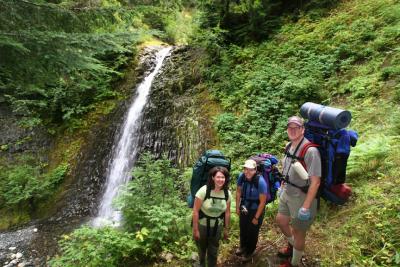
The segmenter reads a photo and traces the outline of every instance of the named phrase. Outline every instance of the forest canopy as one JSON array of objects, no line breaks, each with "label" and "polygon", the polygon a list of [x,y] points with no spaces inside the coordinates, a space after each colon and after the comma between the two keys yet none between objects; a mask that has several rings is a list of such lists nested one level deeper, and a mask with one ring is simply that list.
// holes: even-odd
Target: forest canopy
[{"label": "forest canopy", "polygon": [[150,36],[166,38],[161,31],[165,26],[165,21],[170,11],[180,7],[180,1],[164,1],[155,7],[153,2],[143,1],[59,1],[0,0],[0,84],[1,96],[0,101],[12,107],[13,111],[21,117],[23,125],[32,126],[44,123],[54,123],[58,124],[71,121],[90,110],[96,102],[115,96],[119,93],[112,88],[112,83],[122,75],[121,71],[137,52],[136,45],[144,41]]}]

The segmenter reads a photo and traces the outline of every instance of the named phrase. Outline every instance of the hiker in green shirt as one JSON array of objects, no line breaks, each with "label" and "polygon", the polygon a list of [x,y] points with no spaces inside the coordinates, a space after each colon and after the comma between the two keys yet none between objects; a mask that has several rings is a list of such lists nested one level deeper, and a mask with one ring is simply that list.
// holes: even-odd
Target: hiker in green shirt
[{"label": "hiker in green shirt", "polygon": [[208,179],[207,184],[200,188],[196,194],[193,210],[193,236],[197,245],[199,254],[200,266],[204,267],[206,258],[208,267],[212,267],[216,266],[219,245],[219,241],[223,232],[225,240],[228,236],[230,217],[231,194],[228,190],[229,177],[229,173],[227,169],[223,167],[215,167],[210,170],[210,175]]}]

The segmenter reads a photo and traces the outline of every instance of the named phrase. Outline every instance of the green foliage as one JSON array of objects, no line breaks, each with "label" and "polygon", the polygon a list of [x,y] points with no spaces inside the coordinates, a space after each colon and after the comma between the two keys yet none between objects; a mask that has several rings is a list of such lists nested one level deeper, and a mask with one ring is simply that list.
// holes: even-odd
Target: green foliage
[{"label": "green foliage", "polygon": [[182,11],[176,11],[170,14],[164,18],[165,30],[167,38],[168,43],[171,43],[180,45],[184,45],[188,44],[190,36],[192,35],[192,32],[196,27],[195,23],[192,16],[198,16],[195,14],[190,14],[194,11],[189,12],[189,11],[184,10]]},{"label": "green foliage", "polygon": [[340,209],[331,207],[323,207],[320,212],[320,219],[315,226],[317,234],[325,233],[323,239],[324,246],[316,245],[321,248],[320,255],[327,255],[327,257],[323,257],[322,265],[337,266],[351,265],[364,266],[396,266],[399,264],[398,257],[400,246],[398,235],[396,235],[400,229],[398,223],[398,210],[399,200],[396,196],[400,193],[399,188],[399,183],[382,176],[379,180],[375,180],[368,183],[358,183],[353,188],[358,197],[348,205]]},{"label": "green foliage", "polygon": [[66,122],[72,124],[90,110],[100,101],[118,96],[118,92],[113,88],[113,82],[121,77],[123,69],[137,53],[137,45],[153,36],[159,37],[171,42],[186,43],[193,27],[191,14],[183,8],[191,5],[190,1],[119,1],[115,0],[89,1],[80,1],[66,0],[51,4],[44,1],[0,0],[1,8],[0,15],[0,91],[14,111],[22,117],[22,126],[31,127],[44,123],[53,123],[60,124]]},{"label": "green foliage", "polygon": [[2,187],[1,194],[5,205],[14,205],[20,202],[28,200],[33,197],[34,197],[36,193],[41,191],[40,188],[40,182],[37,178],[39,171],[37,167],[36,168],[28,165],[23,165],[14,168],[9,171],[3,172],[5,175],[2,180],[8,179],[7,180]]},{"label": "green foliage", "polygon": [[60,242],[62,256],[57,256],[50,261],[50,266],[118,266],[128,258],[131,253],[142,250],[140,243],[140,233],[137,234],[124,232],[117,229],[108,227],[96,229],[85,226],[76,230],[70,235],[64,235],[62,240]]},{"label": "green foliage", "polygon": [[46,174],[42,174],[42,166],[36,165],[33,160],[28,158],[24,160],[21,164],[13,166],[9,168],[5,167],[1,167],[0,182],[0,205],[12,210],[23,204],[27,204],[34,205],[37,201],[42,200],[54,193],[55,190],[65,176],[68,170],[68,165],[64,164],[60,165],[56,168]]},{"label": "green foliage", "polygon": [[395,145],[396,141],[393,137],[380,134],[369,136],[369,142],[362,143],[358,145],[352,150],[347,169],[350,176],[363,176],[363,178],[379,178],[379,169],[388,164],[385,159],[388,157],[388,151],[390,151],[390,147]]},{"label": "green foliage", "polygon": [[163,253],[171,252],[178,259],[186,260],[190,257],[189,253],[194,250],[194,245],[191,239],[188,217],[190,210],[186,207],[186,203],[181,200],[181,193],[179,189],[184,184],[176,169],[171,166],[171,162],[164,157],[156,161],[150,154],[144,153],[138,162],[133,172],[134,176],[117,199],[116,204],[122,210],[124,217],[124,229],[109,228],[95,229],[84,227],[74,231],[71,235],[65,236],[60,243],[61,249],[61,255],[53,259],[51,263],[52,266],[133,266],[143,262],[156,259]]},{"label": "green foliage", "polygon": [[312,12],[312,17],[315,19],[325,15],[331,8],[337,4],[337,1],[324,0],[324,1],[309,0],[303,1],[281,0],[264,0],[236,1],[226,0],[222,1],[200,0],[198,5],[204,14],[200,25],[204,28],[213,28],[218,26],[227,31],[225,37],[226,41],[238,44],[244,44],[254,41],[260,41],[267,38],[276,31],[288,20],[292,20],[296,21],[302,12]]},{"label": "green foliage", "polygon": [[0,56],[2,60],[0,64],[0,89],[2,94],[6,96],[7,103],[13,108],[14,112],[22,116],[26,126],[32,126],[45,122],[54,122],[59,123],[72,120],[89,111],[94,103],[110,97],[115,97],[116,93],[111,86],[112,82],[120,77],[120,70],[136,52],[134,45],[141,41],[146,32],[138,28],[143,26],[137,13],[129,9],[119,9],[119,3],[105,1],[95,8],[83,8],[75,6],[73,2],[57,4],[34,3],[20,0],[2,1],[0,15]]},{"label": "green foliage", "polygon": [[187,217],[189,212],[179,189],[182,188],[183,180],[178,174],[178,170],[170,166],[171,162],[164,157],[155,161],[152,155],[144,153],[138,162],[133,172],[133,179],[127,186],[118,202],[124,216],[125,227],[131,231],[143,231],[143,229],[147,229],[143,243],[145,250],[145,256],[152,258],[157,256],[160,251],[165,250],[180,254],[187,252],[181,247],[186,247],[187,240],[183,239],[188,233],[188,228]]},{"label": "green foliage", "polygon": [[[231,156],[247,155],[264,150],[274,152],[278,151],[284,137],[286,116],[296,113],[297,106],[309,100],[320,101],[326,93],[320,89],[327,74],[333,71],[333,58],[328,55],[319,55],[314,52],[300,49],[295,52],[290,51],[291,47],[279,47],[269,46],[240,48],[232,45],[223,55],[221,65],[210,68],[208,72],[213,82],[210,86],[216,99],[220,100],[223,107],[231,112],[236,113],[229,115],[231,120],[227,120],[226,114],[222,114],[220,118],[216,118],[216,127],[223,142],[227,144],[227,148]],[[282,58],[274,59],[277,55],[286,58],[284,62]],[[219,79],[228,75],[231,79]],[[236,123],[231,124],[234,117],[236,117]]]},{"label": "green foliage", "polygon": [[223,35],[226,32],[217,26],[216,27],[205,30],[198,27],[194,29],[193,37],[192,35],[189,43],[193,46],[200,47],[206,50],[207,54],[208,54],[208,58],[204,59],[209,64],[216,64],[220,57],[220,53],[222,49],[222,44],[224,40]]}]

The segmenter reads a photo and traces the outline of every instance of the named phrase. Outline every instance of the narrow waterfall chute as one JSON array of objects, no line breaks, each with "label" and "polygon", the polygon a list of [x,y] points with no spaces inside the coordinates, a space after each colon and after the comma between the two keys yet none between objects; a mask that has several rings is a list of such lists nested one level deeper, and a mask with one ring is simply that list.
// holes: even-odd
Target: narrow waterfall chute
[{"label": "narrow waterfall chute", "polygon": [[137,88],[137,93],[130,106],[124,121],[121,126],[118,140],[115,140],[112,157],[109,164],[107,173],[104,193],[101,200],[97,216],[92,222],[92,226],[99,227],[106,225],[110,225],[119,226],[121,219],[121,212],[115,209],[112,205],[112,201],[118,194],[120,187],[128,182],[131,176],[130,172],[134,164],[134,159],[136,158],[138,141],[138,132],[141,121],[141,116],[144,108],[147,102],[149,93],[154,79],[160,70],[166,57],[171,52],[171,47],[163,48],[156,53],[155,68],[148,74]]}]

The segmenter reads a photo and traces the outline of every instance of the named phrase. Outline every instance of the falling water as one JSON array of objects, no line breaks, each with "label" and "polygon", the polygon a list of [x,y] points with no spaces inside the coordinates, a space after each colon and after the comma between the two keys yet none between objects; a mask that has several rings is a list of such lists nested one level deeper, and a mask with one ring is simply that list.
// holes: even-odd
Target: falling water
[{"label": "falling water", "polygon": [[121,219],[121,212],[112,208],[112,201],[117,196],[120,186],[126,184],[130,178],[130,172],[133,166],[137,151],[138,139],[137,134],[140,124],[140,118],[148,97],[151,86],[155,76],[159,71],[165,58],[169,53],[171,49],[169,46],[168,48],[164,48],[157,52],[156,57],[156,66],[154,69],[137,88],[137,95],[130,106],[129,111],[121,128],[119,139],[114,146],[114,153],[109,165],[107,175],[104,195],[102,197],[97,217],[93,221],[93,225],[97,227],[109,224],[118,226]]}]

